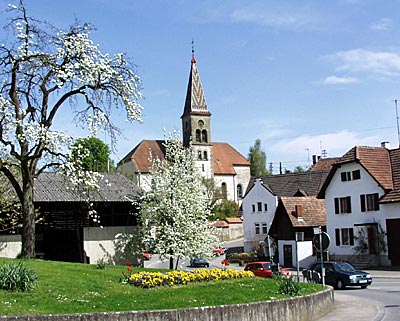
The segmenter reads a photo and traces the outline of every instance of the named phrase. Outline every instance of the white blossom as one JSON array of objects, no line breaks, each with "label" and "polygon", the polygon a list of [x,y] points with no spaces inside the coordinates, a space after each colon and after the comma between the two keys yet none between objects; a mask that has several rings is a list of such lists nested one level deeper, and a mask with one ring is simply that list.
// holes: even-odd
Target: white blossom
[{"label": "white blossom", "polygon": [[[215,231],[211,226],[208,220],[210,214],[208,202],[204,195],[205,188],[195,165],[195,159],[191,148],[185,148],[179,140],[178,132],[174,132],[166,138],[166,155],[165,160],[151,159],[153,165],[151,171],[152,182],[150,191],[145,194],[141,210],[141,218],[144,225],[144,243],[150,242],[162,259],[197,256],[204,257],[210,257],[214,246],[218,245],[218,240]],[[154,237],[154,228],[156,232]]]}]

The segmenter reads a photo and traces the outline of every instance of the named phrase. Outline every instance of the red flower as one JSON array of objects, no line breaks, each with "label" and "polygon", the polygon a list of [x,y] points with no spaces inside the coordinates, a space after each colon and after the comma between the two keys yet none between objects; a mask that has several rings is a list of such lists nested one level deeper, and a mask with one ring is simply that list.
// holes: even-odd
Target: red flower
[{"label": "red flower", "polygon": [[130,261],[126,261],[125,265],[127,266],[131,266],[131,262]]},{"label": "red flower", "polygon": [[134,271],[130,268],[127,269],[129,273],[132,273]]},{"label": "red flower", "polygon": [[229,266],[230,263],[229,262],[227,259],[224,259],[221,263],[222,265]]}]

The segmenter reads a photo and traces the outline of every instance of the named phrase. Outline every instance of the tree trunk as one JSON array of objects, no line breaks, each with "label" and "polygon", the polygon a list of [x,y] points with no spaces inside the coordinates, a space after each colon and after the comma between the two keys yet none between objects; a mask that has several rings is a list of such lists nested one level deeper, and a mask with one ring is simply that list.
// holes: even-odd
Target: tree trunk
[{"label": "tree trunk", "polygon": [[27,258],[35,258],[35,214],[33,198],[33,179],[30,177],[24,177],[23,188],[22,214],[23,215],[22,234],[22,257]]},{"label": "tree trunk", "polygon": [[174,260],[173,257],[170,257],[169,262],[169,269],[172,270],[174,269],[174,263],[173,265]]}]

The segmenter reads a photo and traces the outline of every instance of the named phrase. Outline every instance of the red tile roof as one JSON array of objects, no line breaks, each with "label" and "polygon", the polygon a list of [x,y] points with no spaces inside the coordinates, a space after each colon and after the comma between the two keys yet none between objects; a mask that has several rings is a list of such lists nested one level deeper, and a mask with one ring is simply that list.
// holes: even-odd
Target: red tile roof
[{"label": "red tile roof", "polygon": [[332,167],[333,164],[337,162],[340,158],[338,157],[335,157],[331,158],[322,158],[317,161],[311,168],[310,170],[313,171],[318,171],[327,170],[329,171]]},{"label": "red tile roof", "polygon": [[[163,140],[143,140],[129,153],[120,161],[120,165],[132,161],[135,165],[136,172],[144,173],[148,173],[151,166],[150,155],[150,149],[152,152],[153,158],[165,159],[165,148]],[[216,142],[218,143],[213,143],[213,167],[215,175],[235,175],[236,173],[234,166],[246,166],[250,167],[250,164],[247,159],[243,156],[230,145],[227,143]]]},{"label": "red tile roof", "polygon": [[[318,199],[314,196],[309,196],[305,197],[280,197],[280,200],[284,206],[286,210],[288,216],[294,228],[295,227],[303,227],[316,226],[320,225],[322,226],[326,225],[326,216],[325,201],[321,199]],[[296,205],[302,207],[302,214],[303,220],[299,220],[296,215]]]},{"label": "red tile roof", "polygon": [[229,224],[241,224],[243,223],[241,218],[232,218],[229,217],[225,218],[225,221]]},{"label": "red tile roof", "polygon": [[231,146],[227,143],[215,142],[217,143],[213,143],[213,169],[215,175],[235,175],[236,173],[234,166],[245,166],[250,167],[250,164],[248,160]]}]

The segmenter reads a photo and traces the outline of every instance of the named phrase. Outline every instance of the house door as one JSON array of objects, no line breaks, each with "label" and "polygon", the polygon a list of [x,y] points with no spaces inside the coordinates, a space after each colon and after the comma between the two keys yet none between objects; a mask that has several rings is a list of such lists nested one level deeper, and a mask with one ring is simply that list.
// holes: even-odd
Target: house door
[{"label": "house door", "polygon": [[367,229],[368,240],[368,244],[369,254],[377,254],[376,247],[376,238],[375,227],[371,226],[368,226]]},{"label": "house door", "polygon": [[400,266],[400,247],[398,246],[400,243],[400,219],[387,219],[386,222],[387,237],[388,253],[388,257],[391,261],[392,266]]},{"label": "house door", "polygon": [[293,267],[293,263],[292,245],[283,245],[284,257],[284,266],[287,267]]}]

